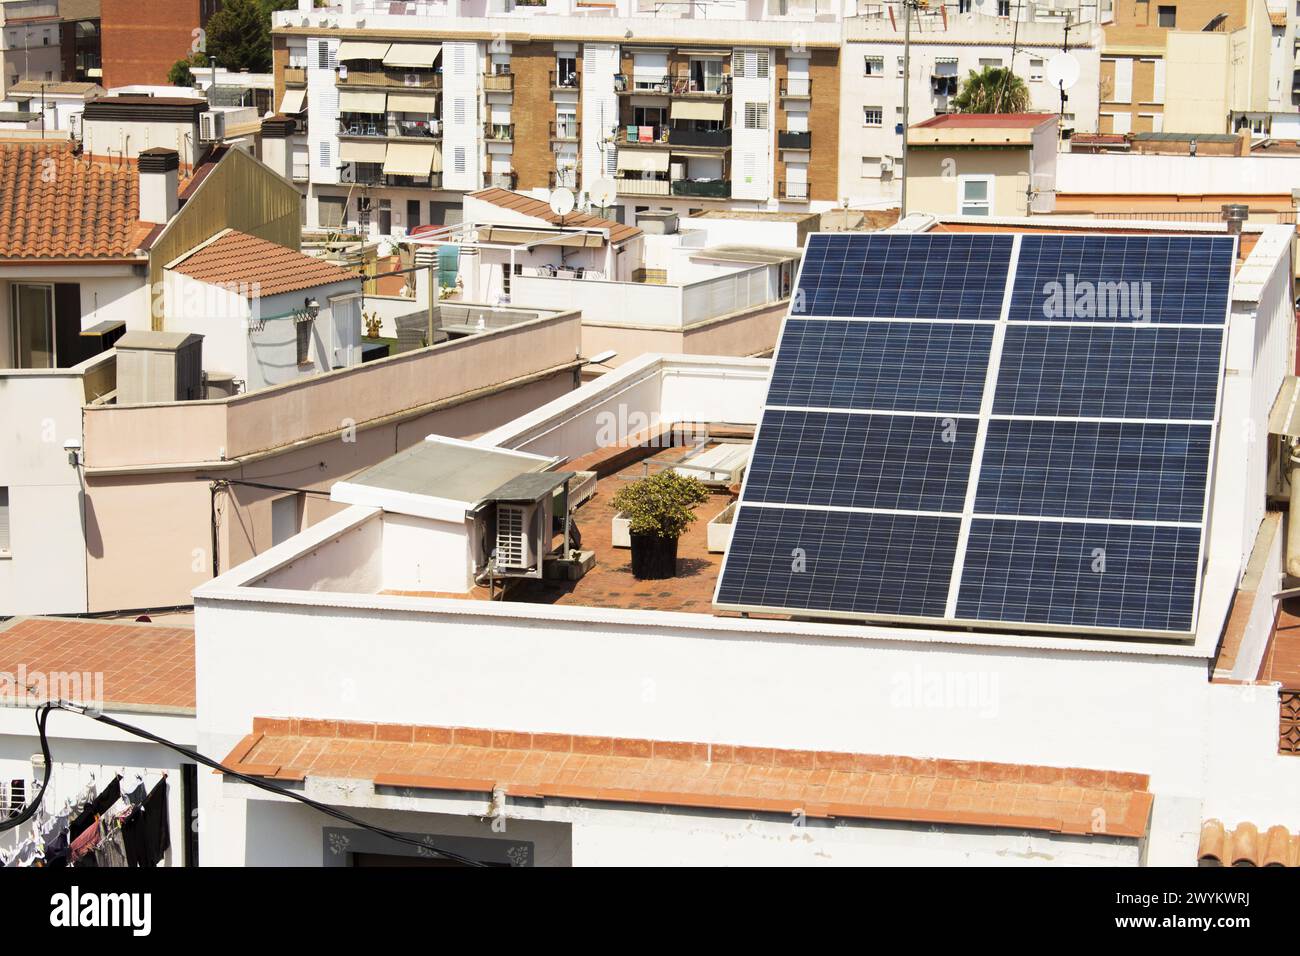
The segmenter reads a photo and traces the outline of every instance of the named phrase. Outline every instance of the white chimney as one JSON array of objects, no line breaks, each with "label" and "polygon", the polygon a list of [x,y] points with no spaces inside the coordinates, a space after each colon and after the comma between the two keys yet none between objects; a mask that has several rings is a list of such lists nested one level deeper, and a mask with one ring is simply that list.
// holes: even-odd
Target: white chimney
[{"label": "white chimney", "polygon": [[142,151],[138,156],[139,184],[139,219],[146,222],[165,224],[176,214],[178,207],[179,154],[176,150],[158,147]]},{"label": "white chimney", "polygon": [[296,122],[291,118],[281,115],[264,118],[261,125],[261,161],[286,180],[293,181],[293,157],[292,138],[296,129]]}]

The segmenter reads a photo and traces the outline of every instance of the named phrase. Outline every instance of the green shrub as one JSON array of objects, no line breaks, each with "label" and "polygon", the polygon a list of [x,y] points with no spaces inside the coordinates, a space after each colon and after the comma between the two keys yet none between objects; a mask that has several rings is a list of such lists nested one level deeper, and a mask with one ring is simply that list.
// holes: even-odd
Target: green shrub
[{"label": "green shrub", "polygon": [[678,538],[695,519],[694,508],[706,501],[710,495],[701,480],[691,476],[683,476],[669,468],[622,487],[613,498],[613,506],[629,519],[631,535],[651,535],[668,538]]}]

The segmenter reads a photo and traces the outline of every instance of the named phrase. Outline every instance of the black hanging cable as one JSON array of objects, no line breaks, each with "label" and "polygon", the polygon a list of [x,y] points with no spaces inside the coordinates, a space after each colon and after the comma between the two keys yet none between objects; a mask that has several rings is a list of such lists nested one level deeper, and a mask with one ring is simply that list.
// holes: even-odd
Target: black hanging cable
[{"label": "black hanging cable", "polygon": [[58,709],[84,716],[167,748],[188,758],[265,791],[293,799],[331,817],[392,840],[468,866],[486,866],[483,862],[440,848],[391,830],[361,820],[352,815],[288,789],[231,769],[197,752],[140,728],[71,702],[60,700],[41,704],[37,711],[37,724],[45,766],[45,775],[41,790],[19,816],[0,823],[0,833],[20,826],[32,817],[41,803],[49,783],[52,762],[46,731],[46,722],[50,710]]}]

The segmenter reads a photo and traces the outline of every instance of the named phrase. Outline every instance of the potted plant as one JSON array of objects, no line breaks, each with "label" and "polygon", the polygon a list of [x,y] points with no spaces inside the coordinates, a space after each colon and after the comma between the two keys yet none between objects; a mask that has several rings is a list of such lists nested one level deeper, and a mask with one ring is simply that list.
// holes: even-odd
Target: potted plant
[{"label": "potted plant", "polygon": [[612,505],[628,519],[631,544],[632,572],[637,579],[661,579],[675,576],[678,538],[696,518],[694,508],[708,500],[708,490],[697,478],[681,475],[669,468],[652,475],[624,486],[614,496]]}]

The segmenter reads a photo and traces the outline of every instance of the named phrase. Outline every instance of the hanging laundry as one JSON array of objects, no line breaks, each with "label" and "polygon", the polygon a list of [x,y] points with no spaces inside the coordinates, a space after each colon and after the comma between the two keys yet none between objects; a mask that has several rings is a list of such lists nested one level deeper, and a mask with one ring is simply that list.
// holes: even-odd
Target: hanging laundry
[{"label": "hanging laundry", "polygon": [[133,867],[152,867],[157,865],[170,846],[167,789],[167,781],[165,777],[151,789],[143,804],[122,824],[122,832],[129,865]]},{"label": "hanging laundry", "polygon": [[123,796],[133,806],[138,806],[144,802],[147,795],[147,791],[143,781],[137,776],[137,786]]},{"label": "hanging laundry", "polygon": [[101,817],[95,817],[91,824],[73,839],[69,848],[69,864],[75,867],[96,866],[94,853],[102,841],[102,832],[100,822]]},{"label": "hanging laundry", "polygon": [[96,817],[101,816],[114,804],[119,800],[121,795],[119,774],[94,799],[89,802],[79,815],[75,816],[70,826],[70,832],[75,836],[80,836],[89,825],[93,823]]},{"label": "hanging laundry", "polygon": [[129,804],[121,814],[101,820],[102,840],[95,854],[97,866],[101,868],[124,868],[130,865],[128,860],[122,828],[122,824],[134,814],[135,807]]}]

